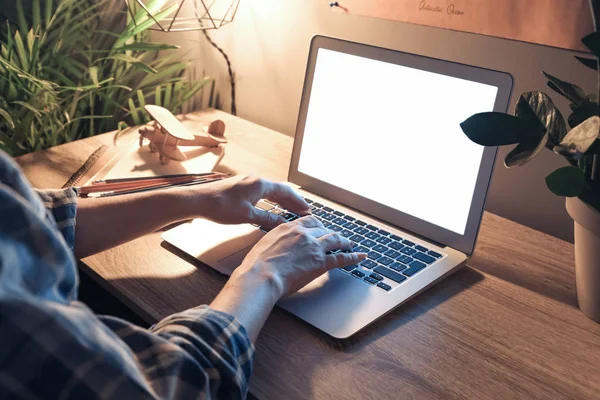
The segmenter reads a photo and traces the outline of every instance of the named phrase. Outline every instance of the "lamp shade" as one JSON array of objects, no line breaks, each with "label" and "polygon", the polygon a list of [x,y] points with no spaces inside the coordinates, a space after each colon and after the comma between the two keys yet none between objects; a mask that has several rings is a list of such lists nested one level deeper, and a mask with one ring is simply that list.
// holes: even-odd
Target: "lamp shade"
[{"label": "lamp shade", "polygon": [[217,29],[228,23],[233,22],[240,0],[125,0],[131,17],[136,24],[152,24],[149,29],[167,32],[190,31],[194,30]]}]

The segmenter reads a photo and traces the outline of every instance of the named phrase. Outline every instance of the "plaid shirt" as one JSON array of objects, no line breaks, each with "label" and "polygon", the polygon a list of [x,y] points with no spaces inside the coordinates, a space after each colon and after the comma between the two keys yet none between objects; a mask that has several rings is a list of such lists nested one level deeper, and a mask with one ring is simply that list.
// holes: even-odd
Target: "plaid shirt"
[{"label": "plaid shirt", "polygon": [[244,398],[247,393],[254,349],[243,327],[231,316],[202,306],[173,315],[146,330],[118,318],[94,315],[85,305],[77,301],[78,279],[73,251],[77,202],[75,190],[33,191],[16,165],[0,150],[0,399],[105,399]]}]

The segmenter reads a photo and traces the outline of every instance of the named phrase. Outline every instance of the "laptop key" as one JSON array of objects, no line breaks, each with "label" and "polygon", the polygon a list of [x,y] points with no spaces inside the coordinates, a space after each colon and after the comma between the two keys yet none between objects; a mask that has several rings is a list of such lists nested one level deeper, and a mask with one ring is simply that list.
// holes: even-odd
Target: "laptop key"
[{"label": "laptop key", "polygon": [[322,208],[323,206],[322,204],[317,202],[313,202],[312,206],[318,208]]},{"label": "laptop key", "polygon": [[379,253],[374,251],[369,251],[371,252],[367,253],[369,259],[376,260],[382,257],[383,256]]},{"label": "laptop key", "polygon": [[353,270],[352,273],[352,275],[354,275],[360,278],[362,278],[366,275],[362,272],[357,270]]},{"label": "laptop key", "polygon": [[363,235],[370,232],[366,228],[360,227],[356,227],[358,228],[354,229],[354,232],[358,234]]},{"label": "laptop key", "polygon": [[408,256],[403,254],[404,255],[402,255],[396,259],[398,261],[405,264],[408,264],[414,260],[412,258]]},{"label": "laptop key", "polygon": [[388,257],[384,256],[380,258],[376,261],[379,263],[386,266],[392,263],[393,263],[394,260]]},{"label": "laptop key", "polygon": [[355,224],[354,223],[345,221],[345,219],[344,218],[344,223],[340,223],[343,227],[347,229],[354,230],[359,227]]},{"label": "laptop key", "polygon": [[404,270],[408,267],[407,266],[403,264],[398,262],[395,262],[391,264],[387,267],[389,268],[399,272]]},{"label": "laptop key", "polygon": [[328,229],[329,229],[335,232],[340,232],[344,229],[338,225],[332,224],[331,224]]},{"label": "laptop key", "polygon": [[395,241],[399,241],[398,242],[403,240],[404,239],[396,235],[392,234],[391,236],[390,234],[390,238]]},{"label": "laptop key", "polygon": [[339,233],[343,236],[347,238],[348,238],[354,235],[354,233],[352,231],[348,230],[343,230]]},{"label": "laptop key", "polygon": [[288,212],[285,213],[281,215],[286,221],[290,222],[300,217],[296,216],[298,215]]},{"label": "laptop key", "polygon": [[352,265],[344,267],[342,269],[349,272],[350,271],[354,270],[357,266],[358,265]]},{"label": "laptop key", "polygon": [[430,264],[437,260],[435,258],[420,252],[416,252],[412,257],[416,259],[426,263],[426,264]]},{"label": "laptop key", "polygon": [[323,206],[323,209],[328,212],[330,213],[334,211],[332,208],[325,206]]},{"label": "laptop key", "polygon": [[366,225],[366,226],[369,230],[376,231],[378,230],[378,228],[374,226],[369,224],[370,225]]},{"label": "laptop key", "polygon": [[393,250],[389,250],[383,254],[391,258],[395,259],[401,255],[402,254],[397,251]]},{"label": "laptop key", "polygon": [[377,266],[373,271],[377,273],[398,283],[400,283],[407,279],[406,277],[399,273],[391,270],[382,266]]},{"label": "laptop key", "polygon": [[343,218],[339,218],[339,217],[333,220],[332,221],[332,222],[341,226],[345,224],[346,222]]},{"label": "laptop key", "polygon": [[341,212],[336,210],[337,211],[335,211],[332,213],[339,217],[343,217],[345,215]]},{"label": "laptop key", "polygon": [[321,209],[317,209],[313,211],[312,214],[316,216],[321,216],[327,213],[323,210]]},{"label": "laptop key", "polygon": [[365,238],[360,235],[356,234],[353,234],[349,239],[357,243],[358,243],[362,242]]},{"label": "laptop key", "polygon": [[415,245],[415,248],[420,251],[425,253],[429,250],[425,247],[420,245]]},{"label": "laptop key", "polygon": [[344,215],[344,217],[342,217],[349,221],[353,221],[357,220],[353,217],[348,215]]},{"label": "laptop key", "polygon": [[322,218],[329,221],[333,221],[334,218],[335,220],[335,216],[333,214],[327,213],[323,213],[325,214],[321,215]]},{"label": "laptop key", "polygon": [[359,264],[363,267],[367,269],[372,269],[377,266],[377,263],[371,260],[367,260],[369,259],[363,261]]},{"label": "laptop key", "polygon": [[418,272],[425,268],[426,264],[423,263],[419,261],[413,261],[413,262],[409,264],[409,268],[403,271],[402,273],[407,276],[412,276]]},{"label": "laptop key", "polygon": [[379,238],[380,236],[380,235],[374,232],[369,232],[364,236],[370,239],[375,240]]},{"label": "laptop key", "polygon": [[308,198],[304,198],[304,199],[308,204],[312,204],[313,202],[314,201]]},{"label": "laptop key", "polygon": [[382,236],[376,241],[382,244],[389,244],[392,240],[390,238]]},{"label": "laptop key", "polygon": [[395,250],[400,250],[405,247],[405,246],[398,242],[392,242],[388,244],[389,247]]},{"label": "laptop key", "polygon": [[441,254],[431,250],[427,252],[429,253],[428,254],[436,258],[441,258],[442,256]]},{"label": "laptop key", "polygon": [[387,231],[382,229],[379,229],[377,232],[383,236],[389,236],[390,234],[391,233]]},{"label": "laptop key", "polygon": [[357,225],[362,226],[363,226],[363,227],[367,225],[366,222],[360,220],[356,220],[354,221]]},{"label": "laptop key", "polygon": [[369,275],[369,277],[374,279],[378,281],[380,281],[384,278],[380,275],[375,273],[373,273]]},{"label": "laptop key", "polygon": [[366,247],[372,247],[378,244],[376,242],[369,239],[366,239],[359,243],[362,245]]},{"label": "laptop key", "polygon": [[370,251],[369,248],[359,245],[358,246],[353,248],[353,251],[359,253],[368,253]]},{"label": "laptop key", "polygon": [[417,252],[415,249],[409,247],[405,247],[405,248],[401,250],[401,252],[407,255],[412,255]]},{"label": "laptop key", "polygon": [[377,245],[372,248],[373,250],[381,253],[385,253],[388,249],[387,247],[380,244],[378,245]]},{"label": "laptop key", "polygon": [[369,283],[374,285],[378,283],[378,281],[373,278],[369,277],[365,277],[364,280]]},{"label": "laptop key", "polygon": [[414,242],[407,240],[403,240],[402,243],[407,246],[414,246],[415,244]]},{"label": "laptop key", "polygon": [[380,288],[384,290],[389,291],[391,288],[392,287],[382,282],[380,282],[376,285]]}]

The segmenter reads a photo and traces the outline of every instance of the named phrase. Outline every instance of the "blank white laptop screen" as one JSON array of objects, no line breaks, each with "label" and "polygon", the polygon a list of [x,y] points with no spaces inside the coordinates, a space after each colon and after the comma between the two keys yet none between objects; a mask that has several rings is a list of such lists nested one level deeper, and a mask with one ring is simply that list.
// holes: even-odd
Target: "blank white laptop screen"
[{"label": "blank white laptop screen", "polygon": [[299,161],[298,170],[302,173],[462,235],[464,234],[484,147],[473,143],[464,135],[459,124],[473,114],[493,110],[498,87],[320,48],[318,52]]}]

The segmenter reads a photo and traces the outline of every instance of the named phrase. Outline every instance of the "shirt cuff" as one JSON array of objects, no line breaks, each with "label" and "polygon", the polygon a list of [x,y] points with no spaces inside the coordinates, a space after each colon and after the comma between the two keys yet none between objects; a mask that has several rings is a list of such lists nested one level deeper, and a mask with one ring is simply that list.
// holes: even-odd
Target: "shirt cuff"
[{"label": "shirt cuff", "polygon": [[35,190],[39,196],[47,212],[47,220],[55,226],[59,230],[68,246],[72,250],[74,249],[76,217],[77,209],[77,190],[74,188],[65,188],[67,189],[45,190]]},{"label": "shirt cuff", "polygon": [[184,327],[205,343],[211,343],[212,350],[218,354],[217,359],[221,359],[222,363],[227,365],[236,371],[231,371],[234,376],[234,383],[244,391],[248,391],[249,380],[251,375],[255,349],[244,327],[232,316],[226,313],[212,309],[205,304],[167,317],[149,329],[152,332],[166,337],[173,333],[181,334]]}]

